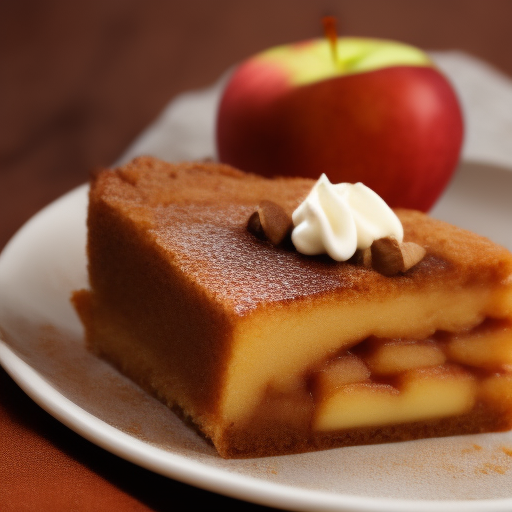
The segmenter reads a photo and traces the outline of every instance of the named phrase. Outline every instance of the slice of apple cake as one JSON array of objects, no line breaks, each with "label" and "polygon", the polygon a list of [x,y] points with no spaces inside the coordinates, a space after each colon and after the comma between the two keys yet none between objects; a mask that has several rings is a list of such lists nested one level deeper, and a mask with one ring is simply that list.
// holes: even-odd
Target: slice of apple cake
[{"label": "slice of apple cake", "polygon": [[[348,261],[337,261],[325,254],[303,255],[291,244],[287,220],[312,191],[313,180],[289,178],[266,179],[213,163],[170,164],[151,158],[140,158],[123,167],[96,173],[91,184],[88,223],[89,290],[76,291],[72,299],[85,327],[87,346],[181,415],[212,442],[222,457],[250,457],[292,453],[358,444],[408,440],[426,437],[505,430],[512,427],[512,254],[488,240],[409,209],[396,211],[403,233],[357,246]],[[407,265],[409,248],[420,249],[412,264]]]}]

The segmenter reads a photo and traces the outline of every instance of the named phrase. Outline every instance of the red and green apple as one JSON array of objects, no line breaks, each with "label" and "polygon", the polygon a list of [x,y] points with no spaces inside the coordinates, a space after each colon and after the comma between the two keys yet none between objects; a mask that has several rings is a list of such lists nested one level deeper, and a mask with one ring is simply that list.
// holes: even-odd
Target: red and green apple
[{"label": "red and green apple", "polygon": [[451,85],[426,54],[418,48],[392,41],[357,38],[337,38],[333,44],[326,38],[273,48],[250,58],[235,70],[224,91],[218,111],[216,133],[219,160],[244,170],[268,176],[283,175],[317,178],[324,172],[332,182],[362,182],[380,195],[391,207],[405,207],[428,211],[447,185],[458,163],[463,137],[463,119],[459,102]]}]

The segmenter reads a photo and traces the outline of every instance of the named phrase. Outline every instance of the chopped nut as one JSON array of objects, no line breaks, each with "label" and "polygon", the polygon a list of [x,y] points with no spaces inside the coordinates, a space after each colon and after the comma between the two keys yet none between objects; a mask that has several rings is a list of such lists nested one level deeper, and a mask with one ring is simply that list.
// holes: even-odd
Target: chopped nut
[{"label": "chopped nut", "polygon": [[426,249],[418,244],[411,242],[402,242],[401,247],[403,258],[403,268],[402,273],[408,270],[414,266],[422,260],[426,253]]},{"label": "chopped nut", "polygon": [[387,276],[395,275],[400,272],[403,266],[403,260],[398,242],[395,238],[385,237],[374,241],[371,246],[372,262],[372,267],[380,273]]},{"label": "chopped nut", "polygon": [[281,206],[271,201],[264,200],[260,204],[255,212],[250,216],[247,227],[249,231],[260,238],[267,240],[273,245],[280,245],[290,233],[293,227],[292,219]]},{"label": "chopped nut", "polygon": [[351,258],[351,262],[357,265],[362,265],[363,267],[370,268],[372,267],[372,261],[371,248],[369,247],[365,249],[360,249],[356,250],[355,255]]},{"label": "chopped nut", "polygon": [[264,239],[266,238],[262,227],[260,219],[260,215],[258,211],[255,211],[250,217],[248,221],[247,227],[248,231],[259,238]]},{"label": "chopped nut", "polygon": [[377,240],[373,242],[371,247],[372,267],[380,273],[386,276],[390,276],[395,275],[401,272],[405,272],[418,263],[425,256],[426,250],[418,244],[411,242],[405,242],[399,243],[394,237],[385,237]]}]

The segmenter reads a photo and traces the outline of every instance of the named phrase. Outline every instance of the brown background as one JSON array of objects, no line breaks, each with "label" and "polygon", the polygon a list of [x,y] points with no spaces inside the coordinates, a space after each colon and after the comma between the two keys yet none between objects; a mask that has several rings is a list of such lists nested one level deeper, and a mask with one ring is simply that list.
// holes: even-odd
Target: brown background
[{"label": "brown background", "polygon": [[[216,80],[227,67],[266,47],[321,35],[321,17],[325,14],[336,14],[342,34],[394,38],[431,50],[460,49],[486,60],[512,77],[511,0],[358,0],[344,1],[284,0],[189,0],[185,1],[141,0],[101,0],[79,1],[59,0],[0,1],[0,250],[20,225],[44,205],[85,180],[93,167],[110,164],[177,93],[205,86]],[[0,510],[164,510],[186,508],[175,504],[178,496],[188,500],[188,507],[200,504],[204,496],[223,509],[255,510],[261,507],[244,504],[173,482],[122,461],[79,438],[34,405],[0,369]]]}]

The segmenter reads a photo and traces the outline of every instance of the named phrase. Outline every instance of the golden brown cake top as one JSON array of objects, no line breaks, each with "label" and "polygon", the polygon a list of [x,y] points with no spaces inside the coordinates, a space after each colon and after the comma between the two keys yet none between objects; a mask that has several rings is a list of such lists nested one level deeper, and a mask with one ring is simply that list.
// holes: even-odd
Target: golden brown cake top
[{"label": "golden brown cake top", "polygon": [[421,262],[404,274],[386,278],[373,270],[348,262],[336,262],[325,256],[304,256],[290,248],[277,248],[251,234],[247,229],[248,219],[263,199],[275,201],[291,214],[311,189],[315,181],[301,178],[282,178],[268,179],[236,170],[228,166],[206,162],[170,164],[150,157],[141,157],[121,168],[101,171],[93,177],[91,189],[91,205],[98,201],[111,208],[119,215],[137,225],[144,239],[157,247],[166,258],[215,300],[240,314],[271,304],[320,296],[346,300],[368,293],[385,298],[392,291],[405,287],[429,287],[435,282],[450,286],[480,285],[485,286],[501,285],[512,274],[512,256],[507,250],[480,236],[431,218],[419,212],[408,210],[397,210],[404,227],[404,241],[413,241],[425,247],[428,253]]}]

